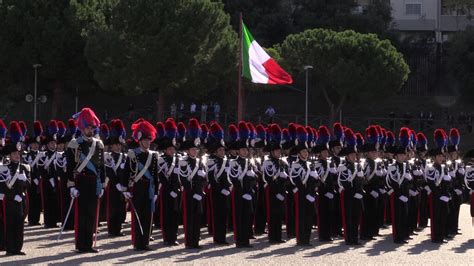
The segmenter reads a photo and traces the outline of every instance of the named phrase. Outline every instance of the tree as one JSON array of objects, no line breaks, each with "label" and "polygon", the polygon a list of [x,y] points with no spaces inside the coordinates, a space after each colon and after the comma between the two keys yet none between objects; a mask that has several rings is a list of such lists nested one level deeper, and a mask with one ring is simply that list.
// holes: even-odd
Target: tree
[{"label": "tree", "polygon": [[[83,22],[76,19],[75,6],[77,2],[68,0],[52,1],[40,0],[35,1],[29,0],[2,0],[0,4],[0,44],[0,66],[2,70],[0,79],[4,81],[6,85],[25,87],[25,73],[33,73],[32,65],[38,63],[43,65],[38,73],[48,85],[45,92],[53,93],[51,114],[53,118],[59,114],[60,100],[64,89],[72,89],[79,84],[91,84],[91,73],[88,67],[83,52],[85,40],[82,34],[85,26]],[[31,74],[26,76],[32,78]]]},{"label": "tree", "polygon": [[466,101],[471,101],[474,97],[474,27],[471,26],[466,28],[466,31],[455,34],[445,46],[447,55],[447,68],[451,77],[455,79],[459,94],[463,96],[462,99]]},{"label": "tree", "polygon": [[95,78],[103,89],[128,94],[140,94],[158,91],[159,97],[160,117],[162,115],[165,98],[175,92],[179,92],[196,97],[204,95],[207,91],[215,89],[229,80],[229,73],[236,70],[236,57],[237,37],[229,24],[229,17],[223,10],[223,4],[206,0],[200,1],[184,0],[121,0],[112,8],[110,21],[95,25],[88,33],[89,37],[86,49],[86,54],[89,64],[93,68]]},{"label": "tree", "polygon": [[337,32],[324,29],[311,29],[301,33],[288,36],[284,42],[277,47],[283,59],[284,66],[289,67],[292,73],[300,76],[304,74],[303,66],[311,64],[314,68],[310,74],[316,81],[318,91],[321,92],[330,109],[330,117],[332,122],[345,103],[350,102],[357,102],[363,99],[383,99],[399,90],[408,77],[409,69],[402,56],[387,40],[379,40],[375,34],[363,34],[350,31]]}]

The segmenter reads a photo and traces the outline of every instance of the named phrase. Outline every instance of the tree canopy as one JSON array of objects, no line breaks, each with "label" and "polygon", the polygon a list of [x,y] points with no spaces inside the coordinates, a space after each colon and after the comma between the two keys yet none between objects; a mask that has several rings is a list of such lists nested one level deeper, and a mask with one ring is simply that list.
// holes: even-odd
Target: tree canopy
[{"label": "tree canopy", "polygon": [[361,34],[350,30],[341,32],[324,29],[311,29],[298,34],[289,35],[283,43],[277,47],[283,59],[284,65],[290,69],[293,74],[300,75],[304,74],[303,66],[311,64],[314,68],[310,73],[317,82],[316,90],[322,93],[330,108],[333,116],[340,110],[345,103],[349,101],[356,102],[362,99],[381,99],[399,90],[408,77],[409,69],[402,56],[387,40],[381,40],[374,34]]}]

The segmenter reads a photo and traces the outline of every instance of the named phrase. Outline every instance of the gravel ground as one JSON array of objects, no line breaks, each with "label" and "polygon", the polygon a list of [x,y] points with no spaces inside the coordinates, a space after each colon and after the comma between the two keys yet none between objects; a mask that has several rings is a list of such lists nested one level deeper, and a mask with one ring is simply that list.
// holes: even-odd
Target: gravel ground
[{"label": "gravel ground", "polygon": [[[198,251],[184,249],[184,245],[173,247],[166,247],[162,244],[160,232],[155,232],[154,236],[157,240],[152,242],[151,246],[154,250],[146,253],[133,251],[131,245],[129,224],[124,225],[127,236],[116,238],[108,238],[105,227],[100,227],[103,232],[99,234],[98,246],[99,254],[78,254],[74,253],[73,232],[66,232],[61,241],[56,241],[59,229],[45,229],[41,226],[25,227],[25,244],[23,250],[28,255],[12,257],[0,256],[0,264],[65,264],[69,265],[98,263],[103,264],[172,264],[176,263],[195,264],[242,265],[242,263],[253,264],[334,264],[341,265],[345,264],[356,265],[362,264],[369,265],[405,264],[414,265],[474,265],[474,229],[471,224],[468,205],[463,205],[461,210],[460,225],[462,234],[446,244],[442,245],[430,243],[428,227],[406,245],[401,246],[392,243],[389,229],[382,230],[382,237],[356,248],[346,246],[340,238],[332,243],[320,243],[316,238],[316,232],[313,230],[313,247],[305,248],[296,247],[294,239],[280,245],[269,245],[266,236],[261,236],[251,242],[255,248],[249,249],[237,249],[234,245],[224,246],[214,246],[210,237],[203,231],[202,249]],[[184,237],[181,233],[178,240],[182,243]],[[232,242],[232,235],[228,233],[228,241]]]}]

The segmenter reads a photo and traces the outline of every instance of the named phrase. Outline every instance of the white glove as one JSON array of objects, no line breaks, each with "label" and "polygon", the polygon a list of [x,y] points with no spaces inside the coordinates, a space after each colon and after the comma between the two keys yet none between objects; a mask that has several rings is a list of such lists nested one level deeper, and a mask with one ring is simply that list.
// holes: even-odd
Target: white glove
[{"label": "white glove", "polygon": [[418,195],[418,192],[410,189],[409,192],[410,196],[412,196],[413,197]]},{"label": "white glove", "polygon": [[171,190],[170,195],[172,198],[176,198],[178,195],[176,192],[172,191]]},{"label": "white glove", "polygon": [[307,193],[306,198],[307,200],[312,203],[315,201],[315,198],[312,196],[308,194]]},{"label": "white glove", "polygon": [[119,183],[115,185],[117,186],[116,187],[119,192],[125,192],[126,190],[126,188]]},{"label": "white glove", "polygon": [[432,191],[431,190],[429,186],[427,185],[423,188],[428,192],[426,193],[431,194]]},{"label": "white glove", "polygon": [[456,176],[456,172],[454,170],[449,172],[449,176],[454,177]]},{"label": "white glove", "polygon": [[464,168],[461,168],[458,170],[459,174],[460,174],[464,176],[465,175],[465,171]]},{"label": "white glove", "polygon": [[447,203],[449,200],[450,199],[446,196],[442,196],[441,195],[440,200]]},{"label": "white glove", "polygon": [[341,185],[341,187],[339,187],[338,192],[341,193],[343,193],[341,192],[345,190],[344,189]]},{"label": "white glove", "polygon": [[277,199],[281,201],[284,201],[285,197],[281,194],[279,192],[276,196]]},{"label": "white glove", "polygon": [[39,186],[39,179],[33,179],[34,184],[37,186]]},{"label": "white glove", "polygon": [[325,193],[325,197],[327,197],[329,199],[333,199],[334,198],[334,194],[330,192],[326,192],[328,193]]},{"label": "white glove", "polygon": [[347,167],[343,165],[339,165],[337,169],[338,172],[342,172],[348,169],[347,168]]},{"label": "white glove", "polygon": [[420,176],[424,173],[422,171],[417,169],[418,170],[416,170],[412,173],[416,176]]},{"label": "white glove", "polygon": [[70,190],[70,194],[71,198],[76,198],[78,197],[80,193],[79,192],[76,188],[72,187]]},{"label": "white glove", "polygon": [[155,194],[153,198],[153,204],[156,204],[156,201],[158,197],[159,196]]},{"label": "white glove", "polygon": [[241,196],[243,197],[241,198],[245,198],[244,199],[249,201],[252,200],[252,196],[249,194],[245,194]]},{"label": "white glove", "polygon": [[411,174],[407,173],[405,173],[404,176],[405,179],[409,180],[409,181],[413,179]]},{"label": "white glove", "polygon": [[336,174],[337,173],[337,169],[335,167],[331,167],[330,169],[329,167],[329,172],[333,174]]},{"label": "white glove", "polygon": [[449,181],[447,182],[451,181],[451,176],[449,175],[444,175],[443,178],[444,181]]},{"label": "white glove", "polygon": [[381,170],[377,170],[376,173],[377,176],[383,176],[384,174],[385,173]]},{"label": "white glove", "polygon": [[124,193],[123,191],[123,196],[127,199],[132,199],[132,194],[130,192],[126,191]]},{"label": "white glove", "polygon": [[3,200],[5,195],[2,193],[0,193],[0,200]]},{"label": "white glove", "polygon": [[309,175],[314,178],[318,178],[318,173],[315,171],[310,171]]},{"label": "white glove", "polygon": [[462,191],[458,189],[454,189],[455,193],[458,195],[462,195]]},{"label": "white glove", "polygon": [[226,196],[229,196],[230,195],[230,191],[226,189],[222,189],[221,191],[221,195],[222,194]]},{"label": "white glove", "polygon": [[103,198],[102,197],[104,193],[104,189],[101,189],[99,196],[99,198]]},{"label": "white glove", "polygon": [[248,172],[247,170],[247,176],[251,177],[255,177],[255,172],[253,170],[249,170]]},{"label": "white glove", "polygon": [[408,198],[405,196],[403,195],[399,197],[400,200],[405,203],[408,202]]},{"label": "white glove", "polygon": [[198,194],[194,194],[193,197],[195,200],[200,201],[201,201],[203,197],[202,196]]},{"label": "white glove", "polygon": [[55,185],[54,178],[50,178],[49,181],[51,185],[52,188],[55,188]]},{"label": "white glove", "polygon": [[386,193],[389,195],[391,195],[394,191],[395,190],[391,189]]},{"label": "white glove", "polygon": [[298,188],[295,187],[292,191],[294,192],[292,193],[294,193],[298,192]]},{"label": "white glove", "polygon": [[18,195],[15,195],[14,200],[20,203],[21,201],[22,203],[22,198]]},{"label": "white glove", "polygon": [[364,175],[365,174],[361,171],[357,172],[357,174],[358,177],[363,177]]},{"label": "white glove", "polygon": [[199,170],[197,174],[199,175],[197,176],[204,177],[205,176],[205,172],[203,170]]},{"label": "white glove", "polygon": [[285,178],[285,179],[289,176],[285,173],[287,172],[280,172],[279,178],[280,177],[281,178]]},{"label": "white glove", "polygon": [[377,191],[372,190],[370,193],[374,198],[378,198],[379,197],[379,193],[375,192]]},{"label": "white glove", "polygon": [[355,193],[354,196],[354,198],[359,199],[359,200],[363,198],[363,195],[359,193]]},{"label": "white glove", "polygon": [[380,187],[379,192],[382,194],[388,193],[387,192],[385,189],[381,188]]}]

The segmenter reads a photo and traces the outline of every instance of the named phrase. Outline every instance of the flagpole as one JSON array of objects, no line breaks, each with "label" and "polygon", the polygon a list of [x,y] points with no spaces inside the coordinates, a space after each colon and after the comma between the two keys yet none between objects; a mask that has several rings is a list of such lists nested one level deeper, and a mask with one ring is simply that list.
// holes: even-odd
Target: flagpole
[{"label": "flagpole", "polygon": [[243,106],[242,91],[242,43],[242,14],[240,11],[239,16],[239,46],[238,67],[238,79],[237,98],[238,96],[237,103],[237,120],[240,121],[242,120],[242,116],[243,110],[242,111]]}]

